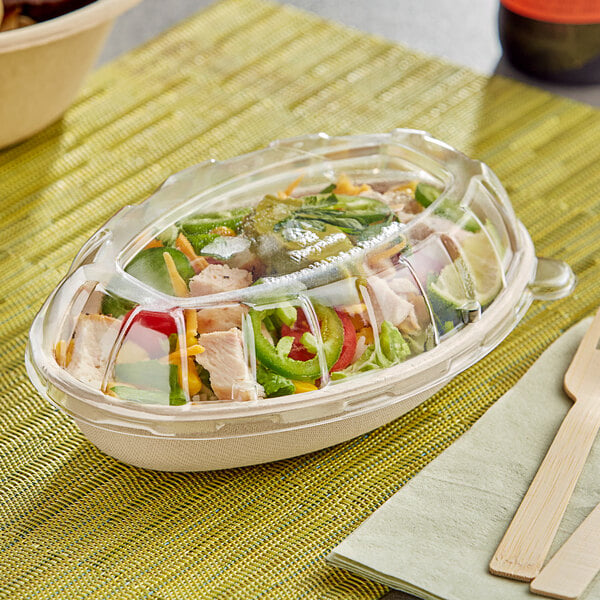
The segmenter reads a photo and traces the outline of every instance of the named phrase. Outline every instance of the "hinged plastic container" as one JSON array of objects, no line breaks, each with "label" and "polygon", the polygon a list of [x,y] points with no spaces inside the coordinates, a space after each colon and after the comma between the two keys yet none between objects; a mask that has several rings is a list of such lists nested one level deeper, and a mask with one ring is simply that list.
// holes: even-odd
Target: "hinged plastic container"
[{"label": "hinged plastic container", "polygon": [[72,417],[90,441],[114,458],[145,468],[180,471],[220,469],[282,459],[333,445],[378,427],[413,408],[490,351],[516,326],[534,298],[554,299],[568,294],[576,283],[569,267],[562,262],[536,258],[529,234],[515,216],[504,188],[489,168],[419,131],[397,130],[391,133],[342,137],[321,134],[275,142],[263,150],[222,162],[209,161],[171,176],[153,196],[141,204],[123,208],[89,239],[32,324],[26,358],[28,374],[41,394]]}]

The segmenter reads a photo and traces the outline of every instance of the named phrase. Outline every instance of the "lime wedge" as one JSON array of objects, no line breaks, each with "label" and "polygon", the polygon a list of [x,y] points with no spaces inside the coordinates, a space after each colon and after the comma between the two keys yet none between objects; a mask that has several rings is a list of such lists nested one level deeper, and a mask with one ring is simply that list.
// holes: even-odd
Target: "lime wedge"
[{"label": "lime wedge", "polygon": [[486,234],[482,231],[464,239],[462,246],[462,256],[473,281],[475,297],[483,307],[489,304],[496,296],[502,287],[503,282],[501,265],[493,246]]},{"label": "lime wedge", "polygon": [[431,282],[429,286],[429,290],[434,293],[443,304],[450,307],[459,308],[465,304],[469,300],[463,283],[463,279],[454,264],[454,262],[445,266],[436,280]]},{"label": "lime wedge", "polygon": [[485,233],[482,231],[465,238],[460,247],[460,256],[452,263],[445,266],[437,279],[430,284],[430,290],[447,305],[458,308],[464,305],[467,301],[475,299],[483,306],[487,305],[496,297],[502,286],[502,274],[501,267],[491,243]]}]

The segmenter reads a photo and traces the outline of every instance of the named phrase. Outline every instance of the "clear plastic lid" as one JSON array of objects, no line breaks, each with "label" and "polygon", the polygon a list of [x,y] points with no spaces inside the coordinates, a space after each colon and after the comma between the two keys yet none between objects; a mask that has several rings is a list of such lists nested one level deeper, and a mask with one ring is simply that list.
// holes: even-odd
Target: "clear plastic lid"
[{"label": "clear plastic lid", "polygon": [[[392,133],[335,138],[321,134],[273,143],[269,148],[227,161],[203,163],[172,176],[148,201],[122,209],[83,246],[66,277],[46,303],[32,327],[30,357],[40,378],[60,396],[104,398],[113,404],[185,407],[204,404],[245,403],[264,405],[307,392],[333,393],[340,385],[351,381],[358,392],[373,373],[422,360],[422,354],[443,346],[465,328],[477,327],[483,313],[494,310],[496,299],[515,282],[526,249],[533,257],[529,237],[516,219],[504,189],[489,168],[419,131],[397,130]],[[520,276],[513,314],[517,314],[526,283],[532,281],[535,263],[530,256],[525,277]]]}]

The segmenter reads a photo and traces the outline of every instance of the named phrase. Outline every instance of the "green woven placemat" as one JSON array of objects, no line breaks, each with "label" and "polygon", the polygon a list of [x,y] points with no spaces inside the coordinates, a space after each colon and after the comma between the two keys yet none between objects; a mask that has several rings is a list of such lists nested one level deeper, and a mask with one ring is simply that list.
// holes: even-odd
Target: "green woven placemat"
[{"label": "green woven placemat", "polygon": [[[194,599],[199,598],[374,599],[385,589],[325,565],[324,556],[378,506],[462,433],[525,372],[542,350],[566,328],[593,310],[600,299],[600,114],[593,109],[501,78],[488,78],[285,7],[256,0],[225,0],[137,51],[95,73],[64,119],[29,141],[0,153],[0,428],[0,599]],[[193,474],[154,473],[129,467],[102,455],[84,439],[72,423],[35,394],[22,366],[27,330],[34,313],[63,274],[81,243],[121,205],[142,200],[170,173],[209,158],[225,158],[262,147],[273,139],[320,131],[336,134],[388,131],[397,126],[425,129],[490,165],[507,186],[517,213],[533,236],[539,254],[568,260],[581,280],[573,296],[555,303],[535,303],[524,321],[501,346],[413,412],[373,432],[327,450],[281,462],[221,472]]]}]

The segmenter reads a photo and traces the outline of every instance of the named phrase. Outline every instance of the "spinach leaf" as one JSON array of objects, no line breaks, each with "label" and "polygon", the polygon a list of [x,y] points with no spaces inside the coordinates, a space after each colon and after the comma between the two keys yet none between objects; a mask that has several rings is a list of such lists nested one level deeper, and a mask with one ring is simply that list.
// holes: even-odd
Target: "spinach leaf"
[{"label": "spinach leaf", "polygon": [[163,253],[168,252],[173,259],[177,270],[186,283],[196,274],[186,256],[180,251],[174,248],[164,247],[157,247],[153,248],[147,248],[139,252],[129,263],[124,270],[134,277],[145,283],[166,294],[173,295],[174,292],[166,265],[164,260]]}]

